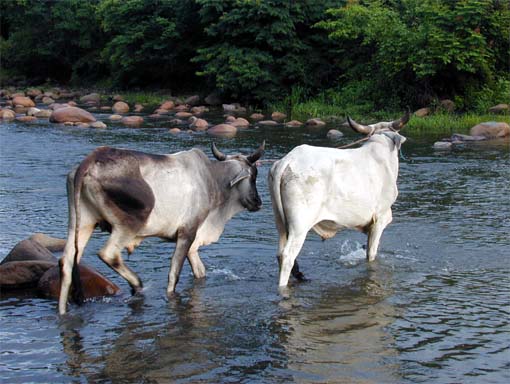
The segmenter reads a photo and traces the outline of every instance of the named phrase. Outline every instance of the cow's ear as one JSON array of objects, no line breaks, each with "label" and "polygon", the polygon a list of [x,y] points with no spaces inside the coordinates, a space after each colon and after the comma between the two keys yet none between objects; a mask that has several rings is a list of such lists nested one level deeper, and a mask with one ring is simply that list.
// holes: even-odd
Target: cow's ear
[{"label": "cow's ear", "polygon": [[397,150],[400,150],[401,146],[407,139],[403,136],[395,132],[392,138],[393,141]]},{"label": "cow's ear", "polygon": [[239,182],[246,178],[249,178],[251,175],[249,171],[250,170],[244,169],[230,182],[230,187],[232,187]]}]

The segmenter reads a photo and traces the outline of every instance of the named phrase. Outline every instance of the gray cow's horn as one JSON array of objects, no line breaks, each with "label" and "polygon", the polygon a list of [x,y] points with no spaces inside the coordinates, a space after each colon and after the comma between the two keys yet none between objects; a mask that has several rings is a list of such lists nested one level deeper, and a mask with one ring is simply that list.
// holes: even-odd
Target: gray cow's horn
[{"label": "gray cow's horn", "polygon": [[214,142],[212,142],[211,149],[213,154],[216,159],[220,161],[224,161],[226,159],[226,155],[219,151]]},{"label": "gray cow's horn", "polygon": [[393,121],[391,125],[391,127],[395,130],[399,130],[403,128],[406,123],[410,120],[410,113],[409,109],[408,109],[405,115],[398,120]]},{"label": "gray cow's horn", "polygon": [[356,132],[363,134],[368,135],[373,133],[374,129],[368,126],[362,125],[358,123],[353,120],[348,116],[347,119],[349,126]]},{"label": "gray cow's horn", "polygon": [[248,156],[247,155],[247,160],[252,164],[259,160],[264,153],[265,145],[265,139],[263,142],[257,150],[252,154]]}]

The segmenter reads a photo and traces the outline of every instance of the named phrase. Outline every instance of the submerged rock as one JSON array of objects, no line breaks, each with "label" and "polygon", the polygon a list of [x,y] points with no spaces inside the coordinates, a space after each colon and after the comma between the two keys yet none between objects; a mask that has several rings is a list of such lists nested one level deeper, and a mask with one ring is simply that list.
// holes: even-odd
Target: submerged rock
[{"label": "submerged rock", "polygon": [[41,277],[50,269],[56,267],[56,262],[33,260],[29,260],[25,261],[12,261],[0,264],[0,289],[12,289],[36,287]]},{"label": "submerged rock", "polygon": [[218,124],[208,129],[207,132],[209,134],[215,136],[230,137],[234,137],[237,133],[237,127],[234,126],[230,124]]},{"label": "submerged rock", "polygon": [[341,131],[333,129],[332,129],[327,132],[327,138],[331,140],[336,140],[342,138],[344,135]]}]

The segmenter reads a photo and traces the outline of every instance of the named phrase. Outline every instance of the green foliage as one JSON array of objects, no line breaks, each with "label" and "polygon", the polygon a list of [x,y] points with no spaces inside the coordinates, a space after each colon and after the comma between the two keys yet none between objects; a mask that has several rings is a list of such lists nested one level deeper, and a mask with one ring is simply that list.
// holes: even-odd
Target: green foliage
[{"label": "green foliage", "polygon": [[461,133],[468,134],[471,128],[481,122],[494,121],[508,122],[508,117],[500,115],[467,113],[460,115],[455,115],[443,113],[439,113],[424,117],[419,117],[413,116],[404,129],[408,132],[428,134],[433,133],[445,135],[446,134]]}]

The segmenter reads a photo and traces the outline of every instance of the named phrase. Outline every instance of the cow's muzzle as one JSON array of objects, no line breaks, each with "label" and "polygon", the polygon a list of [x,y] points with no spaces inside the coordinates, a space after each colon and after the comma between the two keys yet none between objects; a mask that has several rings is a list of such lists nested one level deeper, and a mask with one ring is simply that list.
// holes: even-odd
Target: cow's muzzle
[{"label": "cow's muzzle", "polygon": [[262,202],[259,196],[255,196],[257,197],[250,199],[246,199],[243,205],[248,211],[253,212],[259,211],[262,205]]}]

